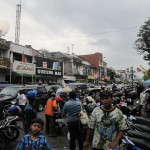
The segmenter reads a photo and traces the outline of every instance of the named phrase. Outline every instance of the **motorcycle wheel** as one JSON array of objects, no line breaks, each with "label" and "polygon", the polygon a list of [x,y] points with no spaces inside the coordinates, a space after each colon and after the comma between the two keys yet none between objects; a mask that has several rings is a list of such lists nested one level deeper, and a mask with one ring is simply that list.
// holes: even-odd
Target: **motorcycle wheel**
[{"label": "motorcycle wheel", "polygon": [[5,140],[2,138],[0,138],[0,150],[5,150]]},{"label": "motorcycle wheel", "polygon": [[18,138],[20,134],[19,129],[17,128],[11,127],[10,130],[8,137],[9,135],[9,139],[14,140]]}]

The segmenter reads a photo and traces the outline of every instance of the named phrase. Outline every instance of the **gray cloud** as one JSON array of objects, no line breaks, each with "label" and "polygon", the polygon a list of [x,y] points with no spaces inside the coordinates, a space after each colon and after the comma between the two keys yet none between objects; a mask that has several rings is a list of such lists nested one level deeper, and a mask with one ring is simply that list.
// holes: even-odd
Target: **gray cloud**
[{"label": "gray cloud", "polygon": [[[141,25],[148,19],[150,12],[149,5],[150,7],[150,1],[148,0],[141,1],[141,0],[83,0],[70,1],[71,0],[27,0],[22,2],[21,27],[20,43],[24,45],[27,44],[31,44],[35,49],[45,48],[51,51],[59,50],[67,53],[67,47],[74,43],[74,53],[79,54],[77,53],[85,54],[87,53],[102,52],[105,57],[107,62],[109,66],[116,68],[120,68],[128,66],[128,65],[137,67],[142,64],[148,68],[147,62],[142,60],[142,56],[138,55],[136,51],[133,47],[134,42],[137,38],[137,34]],[[6,39],[14,41],[15,31],[15,20],[16,4],[20,1],[16,0],[1,0],[0,3],[1,7],[0,14],[0,18],[6,18],[9,22],[11,24],[11,28],[9,32],[6,36]]]}]

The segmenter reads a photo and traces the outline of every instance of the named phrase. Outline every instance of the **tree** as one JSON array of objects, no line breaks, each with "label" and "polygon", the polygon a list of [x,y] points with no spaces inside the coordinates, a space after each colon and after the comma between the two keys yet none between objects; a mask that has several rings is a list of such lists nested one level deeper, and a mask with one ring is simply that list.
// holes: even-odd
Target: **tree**
[{"label": "tree", "polygon": [[145,55],[144,56],[143,59],[147,61],[150,61],[150,17],[149,20],[144,22],[144,25],[141,26],[138,34],[137,35],[139,38],[135,41],[135,45],[138,53],[141,54]]}]

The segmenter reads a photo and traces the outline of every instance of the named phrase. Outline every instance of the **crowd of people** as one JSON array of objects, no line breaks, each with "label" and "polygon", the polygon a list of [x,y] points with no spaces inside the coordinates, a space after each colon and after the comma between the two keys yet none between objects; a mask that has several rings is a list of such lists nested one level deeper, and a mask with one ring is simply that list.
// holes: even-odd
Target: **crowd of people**
[{"label": "crowd of people", "polygon": [[[66,123],[70,136],[69,145],[70,143],[70,150],[76,150],[76,139],[78,142],[79,150],[89,150],[89,147],[92,147],[92,150],[105,150],[118,147],[124,134],[128,128],[123,114],[120,109],[113,105],[113,93],[114,87],[110,90],[102,88],[99,92],[93,93],[89,93],[89,95],[82,95],[82,90],[78,87],[75,91],[72,91],[68,93],[67,97],[64,97],[64,95],[57,96],[52,92],[47,101],[44,113],[45,115],[45,120],[41,119],[42,118],[37,118],[37,112],[35,104],[36,98],[36,90],[25,91],[21,91],[18,95],[16,99],[20,103],[18,103],[21,107],[22,111],[22,115],[23,127],[25,136],[21,138],[20,142],[16,149],[19,150],[51,150],[50,145],[47,141],[46,136],[42,135],[41,133],[45,121],[46,133],[49,137],[57,137],[55,126],[55,121],[58,116],[64,119]],[[80,110],[84,107],[89,119],[86,126],[81,123],[80,118]],[[145,94],[141,91],[139,95],[140,103],[142,107],[145,98]]]}]

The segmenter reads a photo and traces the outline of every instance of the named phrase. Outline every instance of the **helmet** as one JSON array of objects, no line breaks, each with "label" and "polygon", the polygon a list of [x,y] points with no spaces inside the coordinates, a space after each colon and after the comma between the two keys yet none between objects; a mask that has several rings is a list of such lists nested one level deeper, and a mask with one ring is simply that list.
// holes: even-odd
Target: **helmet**
[{"label": "helmet", "polygon": [[62,100],[63,99],[59,96],[55,97],[55,99],[57,102],[61,102]]},{"label": "helmet", "polygon": [[35,95],[36,92],[32,90],[30,90],[29,92],[28,90],[26,97],[27,97],[29,101],[33,101],[35,98],[36,93]]}]

